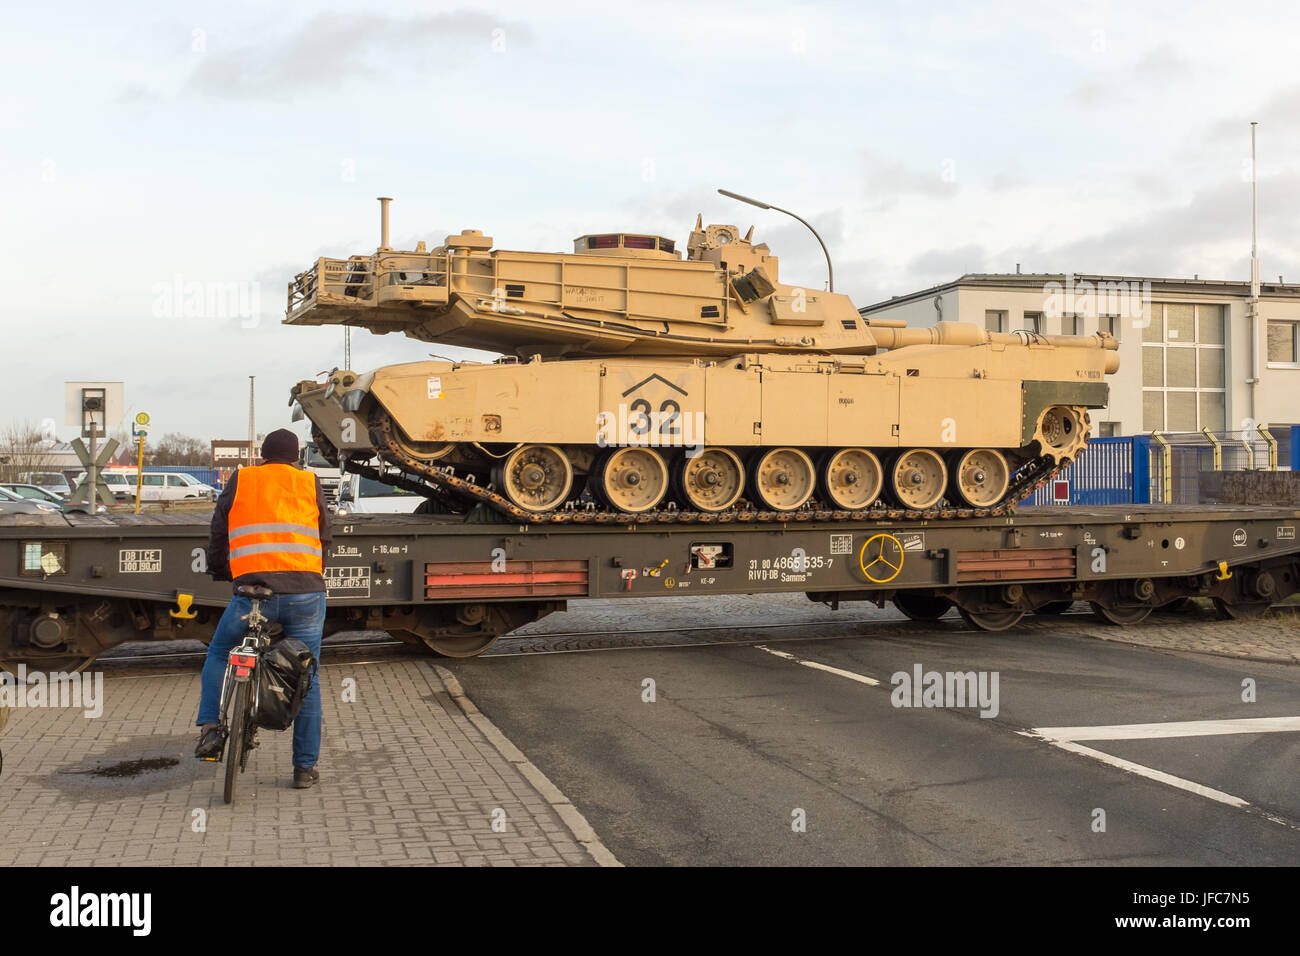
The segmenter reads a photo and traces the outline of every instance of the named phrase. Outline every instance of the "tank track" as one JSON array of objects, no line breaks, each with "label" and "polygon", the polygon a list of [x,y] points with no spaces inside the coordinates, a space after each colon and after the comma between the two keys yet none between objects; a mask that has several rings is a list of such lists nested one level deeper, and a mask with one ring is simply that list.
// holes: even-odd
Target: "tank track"
[{"label": "tank track", "polygon": [[[481,504],[505,516],[527,524],[708,524],[828,521],[861,522],[908,520],[942,520],[995,517],[1013,514],[1015,504],[1036,492],[1065,466],[1041,457],[1029,461],[1014,475],[1005,500],[991,508],[936,508],[920,510],[881,506],[851,511],[808,506],[789,512],[737,508],[717,513],[680,510],[673,503],[663,509],[633,514],[568,504],[562,509],[536,513],[518,507],[490,487],[454,474],[454,468],[430,465],[406,454],[391,436],[391,420],[383,414],[371,421],[371,439],[381,459],[409,474],[398,475],[382,472],[378,467],[348,460],[345,469],[378,481],[417,492],[446,504],[466,509]],[[313,429],[313,438],[326,459],[337,465],[338,453],[320,433]]]}]

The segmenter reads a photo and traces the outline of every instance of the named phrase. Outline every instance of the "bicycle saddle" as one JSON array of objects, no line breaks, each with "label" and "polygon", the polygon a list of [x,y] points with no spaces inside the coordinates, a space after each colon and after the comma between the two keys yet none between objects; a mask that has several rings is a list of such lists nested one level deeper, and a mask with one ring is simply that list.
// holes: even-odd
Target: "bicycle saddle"
[{"label": "bicycle saddle", "polygon": [[235,588],[235,594],[238,596],[251,599],[262,600],[269,599],[274,596],[273,591],[265,586],[247,585],[240,585]]}]

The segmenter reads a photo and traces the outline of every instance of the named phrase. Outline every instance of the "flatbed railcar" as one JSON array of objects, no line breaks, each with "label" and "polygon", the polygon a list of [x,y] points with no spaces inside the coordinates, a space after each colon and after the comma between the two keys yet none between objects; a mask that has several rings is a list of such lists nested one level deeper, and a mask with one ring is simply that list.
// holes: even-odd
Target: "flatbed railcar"
[{"label": "flatbed railcar", "polygon": [[[994,518],[876,522],[867,527],[820,520],[744,520],[690,524],[657,522],[518,524],[421,515],[379,515],[338,518],[326,561],[327,632],[376,628],[445,656],[471,657],[487,649],[499,636],[581,599],[641,599],[669,595],[803,592],[816,602],[891,601],[913,619],[935,618],[955,607],[972,626],[994,631],[1012,627],[1027,613],[1051,614],[1084,600],[1111,624],[1137,624],[1153,610],[1195,597],[1210,598],[1226,617],[1249,617],[1300,589],[1300,510],[1264,506],[1043,507]],[[52,670],[84,668],[101,652],[123,641],[210,638],[231,590],[207,574],[208,515],[65,515],[0,515],[0,664]]]}]

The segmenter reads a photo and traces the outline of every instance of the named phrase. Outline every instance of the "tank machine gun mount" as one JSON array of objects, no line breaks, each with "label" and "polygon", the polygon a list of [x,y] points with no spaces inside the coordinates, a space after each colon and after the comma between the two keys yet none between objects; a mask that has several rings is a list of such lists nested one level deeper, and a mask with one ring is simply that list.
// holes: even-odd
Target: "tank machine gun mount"
[{"label": "tank machine gun mount", "polygon": [[1117,343],[1108,335],[1073,336],[994,332],[956,321],[915,329],[898,320],[866,320],[845,295],[782,284],[775,255],[733,226],[696,224],[683,251],[665,236],[623,232],[580,235],[571,254],[497,250],[481,231],[466,230],[433,249],[391,250],[385,200],[381,244],[373,255],[321,260],[290,282],[286,324],[341,324],[438,343],[505,353],[496,363],[429,361],[383,367],[366,373],[336,369],[325,383],[300,382],[290,398],[312,422],[322,450],[347,458],[349,467],[421,482],[440,497],[487,506],[519,520],[564,520],[573,512],[669,521],[744,513],[774,517],[811,512],[865,519],[887,515],[999,513],[1073,459],[1087,442],[1090,409],[1107,405],[1106,375],[1118,369]]}]

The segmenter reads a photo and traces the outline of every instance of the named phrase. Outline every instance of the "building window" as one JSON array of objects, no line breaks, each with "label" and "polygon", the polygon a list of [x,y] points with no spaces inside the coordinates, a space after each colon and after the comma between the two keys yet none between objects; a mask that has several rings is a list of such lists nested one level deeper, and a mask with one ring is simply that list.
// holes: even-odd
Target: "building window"
[{"label": "building window", "polygon": [[987,331],[998,332],[1006,332],[1007,311],[987,310],[985,314],[985,323]]},{"label": "building window", "polygon": [[1100,422],[1098,425],[1098,437],[1114,437],[1118,435],[1119,423],[1111,422]]},{"label": "building window", "polygon": [[1023,323],[1022,328],[1026,331],[1037,333],[1043,332],[1042,313],[1034,312],[1025,312],[1023,315]]},{"label": "building window", "polygon": [[1083,335],[1083,316],[1077,314],[1065,313],[1062,317],[1062,334],[1067,335]]},{"label": "building window", "polygon": [[1222,305],[1196,305],[1181,303],[1151,303],[1150,320],[1142,330],[1143,427],[1145,431],[1193,432],[1205,428],[1222,432],[1226,426],[1224,310]]},{"label": "building window", "polygon": [[1300,322],[1270,320],[1267,324],[1267,360],[1270,365],[1295,366],[1300,367]]},{"label": "building window", "polygon": [[1118,315],[1100,315],[1098,322],[1098,330],[1114,337],[1117,341],[1121,339],[1120,332],[1121,323]]}]

